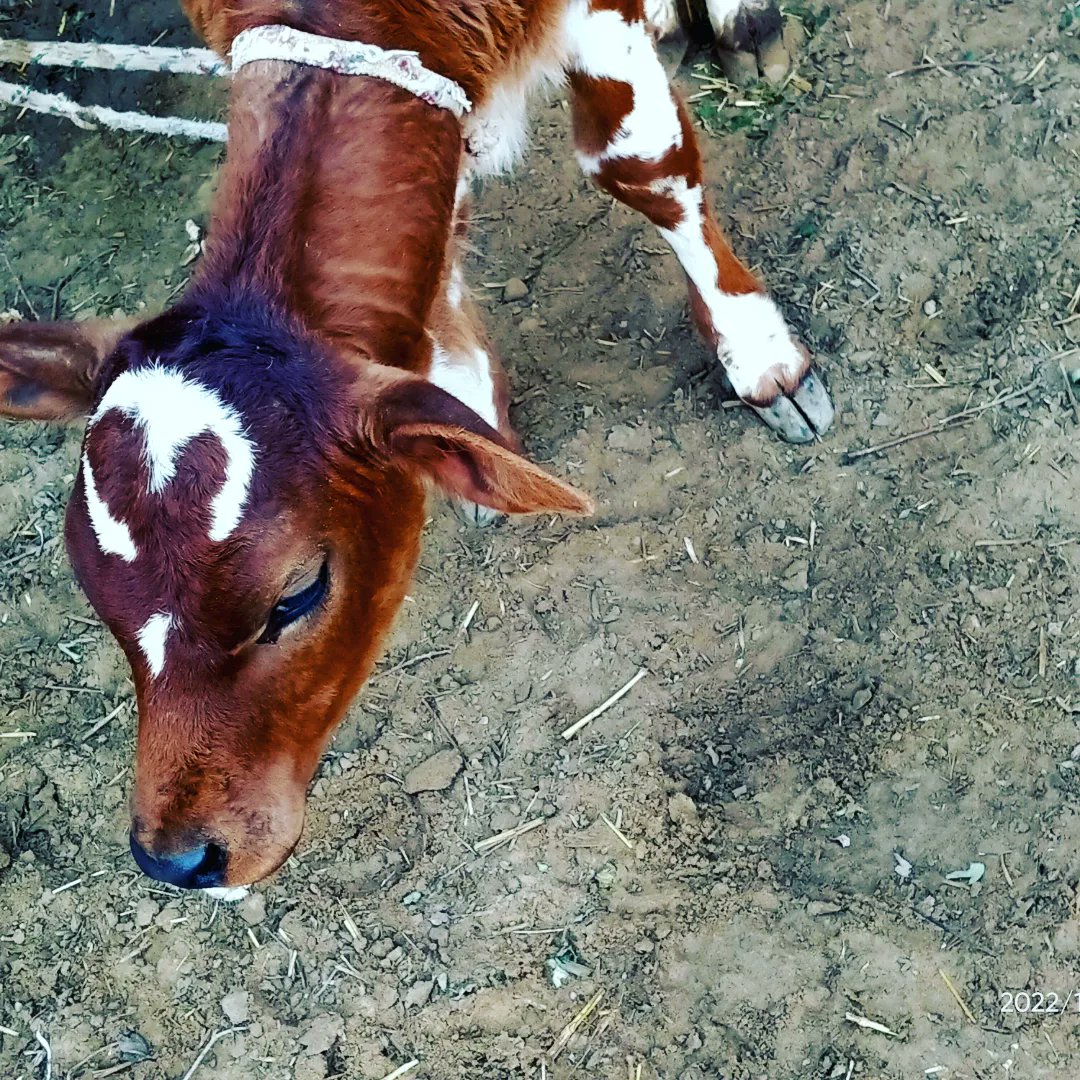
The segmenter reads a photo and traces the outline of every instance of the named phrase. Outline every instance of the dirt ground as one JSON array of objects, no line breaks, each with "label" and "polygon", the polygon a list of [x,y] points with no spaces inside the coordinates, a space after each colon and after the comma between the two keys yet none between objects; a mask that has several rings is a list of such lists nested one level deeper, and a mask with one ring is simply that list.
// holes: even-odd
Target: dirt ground
[{"label": "dirt ground", "polygon": [[[588,523],[522,521],[475,533],[435,505],[422,568],[381,672],[350,712],[313,789],[304,841],[282,872],[235,908],[156,885],[138,874],[126,851],[133,731],[131,687],[122,657],[73,584],[61,546],[62,513],[76,463],[79,431],[3,424],[0,437],[0,1074],[5,1077],[381,1078],[416,1058],[408,1080],[596,1077],[631,1080],[1076,1077],[1080,1065],[1080,635],[1075,588],[1080,534],[1078,428],[1061,369],[1080,368],[1080,9],[1057,0],[854,0],[837,6],[800,58],[799,78],[758,126],[699,104],[713,129],[742,128],[705,141],[716,206],[813,351],[839,405],[835,431],[810,449],[784,446],[742,409],[727,408],[689,323],[679,269],[645,222],[588,189],[572,161],[562,100],[538,105],[533,153],[512,181],[489,185],[479,200],[470,275],[514,380],[517,422],[533,455],[597,496],[600,512]],[[0,310],[63,316],[159,309],[184,285],[185,219],[204,223],[220,149],[89,132],[7,111],[0,115]],[[70,5],[0,2],[2,35],[68,38],[188,43],[172,2]],[[118,106],[209,117],[221,110],[221,90],[193,80],[32,72],[35,84]],[[446,748],[461,751],[465,768],[447,790],[406,795],[402,779]],[[888,441],[1017,389],[1021,392],[949,429],[852,461],[844,453]],[[642,669],[649,674],[571,742],[558,735]],[[535,819],[541,824],[509,845],[476,851],[477,841]],[[600,1001],[555,1060],[555,1038],[596,994]],[[497,285],[517,276],[530,286],[526,299],[508,303]],[[986,868],[980,881],[949,879],[975,862]]]}]

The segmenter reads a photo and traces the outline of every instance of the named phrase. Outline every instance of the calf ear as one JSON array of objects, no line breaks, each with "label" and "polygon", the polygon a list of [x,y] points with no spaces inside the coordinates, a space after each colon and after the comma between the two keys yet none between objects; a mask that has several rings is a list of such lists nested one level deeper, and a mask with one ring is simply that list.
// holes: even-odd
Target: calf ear
[{"label": "calf ear", "polygon": [[500,433],[456,398],[427,380],[373,364],[360,384],[361,435],[364,441],[379,453],[404,466],[427,474],[440,488],[452,495],[504,513],[552,513],[591,514],[595,506],[589,497],[539,468],[517,453]]},{"label": "calf ear", "polygon": [[112,351],[123,335],[135,325],[135,319],[58,323],[16,322],[0,327],[0,415],[34,420],[71,420],[87,413],[93,400],[93,382],[102,362]]}]

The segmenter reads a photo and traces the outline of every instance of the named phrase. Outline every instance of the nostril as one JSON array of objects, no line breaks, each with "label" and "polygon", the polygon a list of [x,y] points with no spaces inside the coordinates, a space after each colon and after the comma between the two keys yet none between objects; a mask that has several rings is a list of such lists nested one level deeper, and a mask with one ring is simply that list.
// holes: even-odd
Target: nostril
[{"label": "nostril", "polygon": [[131,833],[130,846],[132,855],[139,868],[150,877],[185,889],[199,889],[219,886],[224,882],[227,854],[225,846],[212,842],[206,843],[181,851],[162,854],[152,854]]}]

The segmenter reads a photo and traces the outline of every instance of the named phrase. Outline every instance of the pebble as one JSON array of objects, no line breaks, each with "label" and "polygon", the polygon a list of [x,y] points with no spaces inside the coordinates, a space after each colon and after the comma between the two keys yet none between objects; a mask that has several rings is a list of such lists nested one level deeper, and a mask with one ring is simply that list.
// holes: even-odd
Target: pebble
[{"label": "pebble", "polygon": [[807,560],[797,560],[792,563],[780,584],[785,591],[793,593],[805,592],[808,588],[808,581],[809,565]]},{"label": "pebble", "polygon": [[237,911],[243,921],[250,926],[256,926],[266,919],[266,906],[265,897],[259,893],[253,893],[244,898],[237,906]]},{"label": "pebble", "polygon": [[141,927],[146,927],[152,924],[159,910],[159,906],[151,897],[143,897],[138,902],[135,909],[134,921],[136,926]]},{"label": "pebble", "polygon": [[408,795],[428,791],[441,791],[449,787],[463,767],[462,756],[455,750],[447,749],[433,755],[410,770],[404,778],[403,789]]},{"label": "pebble", "polygon": [[248,1021],[250,1014],[250,996],[247,991],[238,990],[225,995],[219,1003],[223,1013],[232,1024],[242,1024]]},{"label": "pebble", "polygon": [[673,823],[687,827],[697,827],[700,823],[698,811],[692,799],[684,793],[677,793],[668,799],[668,814]]},{"label": "pebble", "polygon": [[306,1055],[311,1056],[323,1053],[328,1050],[343,1033],[344,1023],[343,1018],[335,1014],[325,1014],[314,1019],[299,1040],[304,1049]]},{"label": "pebble", "polygon": [[504,300],[509,301],[517,301],[523,299],[529,295],[529,287],[522,279],[515,277],[510,279],[505,283],[503,292]]},{"label": "pebble", "polygon": [[405,999],[405,1005],[407,1009],[411,1007],[420,1007],[427,1003],[433,991],[435,985],[434,980],[423,980],[414,983],[407,993]]}]

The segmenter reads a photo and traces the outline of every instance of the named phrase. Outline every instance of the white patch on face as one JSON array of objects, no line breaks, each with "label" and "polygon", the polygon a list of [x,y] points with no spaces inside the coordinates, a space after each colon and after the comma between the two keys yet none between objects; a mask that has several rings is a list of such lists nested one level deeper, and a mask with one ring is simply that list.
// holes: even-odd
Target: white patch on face
[{"label": "white patch on face", "polygon": [[145,460],[149,470],[148,492],[160,493],[174,476],[178,457],[188,443],[200,434],[211,433],[221,442],[227,457],[225,481],[211,504],[212,515],[209,536],[215,543],[227,539],[241,519],[254,466],[254,446],[244,432],[239,415],[208,388],[185,378],[181,373],[167,368],[151,367],[122,373],[110,386],[89,422],[88,430],[106,414],[115,409],[130,417],[142,431],[145,439]]},{"label": "white patch on face", "polygon": [[100,548],[104,553],[117,555],[128,562],[133,562],[139,553],[127,525],[114,517],[97,490],[94,474],[88,458],[84,453],[82,461],[82,469],[86,501],[89,518]]},{"label": "white patch on face", "polygon": [[721,336],[719,355],[735,392],[741,396],[753,396],[758,390],[763,376],[771,369],[779,367],[786,376],[794,378],[802,372],[806,362],[793,341],[783,317],[771,299],[762,292],[734,295],[720,291],[718,263],[703,233],[702,188],[689,188],[681,178],[669,178],[664,181],[664,192],[681,202],[684,218],[675,229],[658,229],[672,248],[710,313],[714,327]]},{"label": "white patch on face", "polygon": [[168,634],[174,624],[172,616],[165,613],[158,613],[150,617],[137,634],[137,638],[151,674],[156,679],[164,668],[166,656],[166,645]]},{"label": "white patch on face", "polygon": [[483,349],[476,348],[471,355],[451,355],[437,343],[433,347],[432,367],[428,377],[429,381],[443,389],[469,407],[494,428],[498,429],[499,425],[494,399],[494,388],[490,367],[490,359]]},{"label": "white patch on face", "polygon": [[629,83],[633,91],[633,107],[609,145],[597,156],[578,153],[578,159],[585,174],[594,175],[605,159],[630,157],[655,162],[671,149],[682,145],[682,130],[675,101],[670,91],[666,73],[656,54],[654,43],[643,22],[627,23],[619,12],[608,10],[592,11],[585,0],[572,0],[567,12],[566,32],[570,50],[569,66],[584,75]]}]

